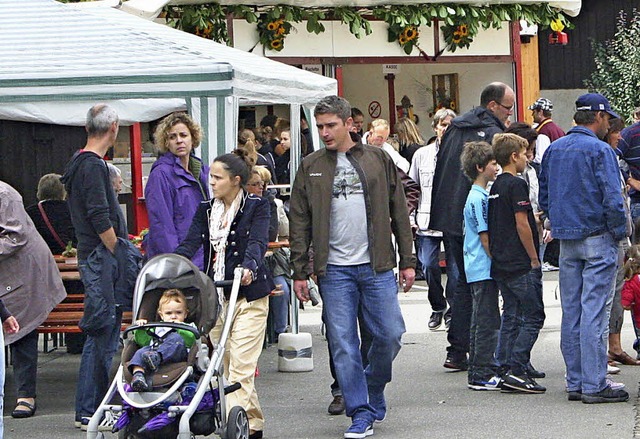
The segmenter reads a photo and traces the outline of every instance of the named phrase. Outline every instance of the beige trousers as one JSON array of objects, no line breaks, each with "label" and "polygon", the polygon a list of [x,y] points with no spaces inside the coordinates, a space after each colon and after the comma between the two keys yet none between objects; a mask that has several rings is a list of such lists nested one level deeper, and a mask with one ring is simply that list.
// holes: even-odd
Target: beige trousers
[{"label": "beige trousers", "polygon": [[[233,406],[240,406],[246,409],[251,432],[264,430],[264,417],[259,403],[254,381],[256,369],[264,341],[269,305],[269,296],[248,303],[245,298],[239,298],[236,306],[224,356],[225,376],[229,383],[241,383],[241,388],[225,396],[227,415]],[[219,318],[210,334],[211,338],[214,342],[219,340],[227,312],[226,301]]]}]

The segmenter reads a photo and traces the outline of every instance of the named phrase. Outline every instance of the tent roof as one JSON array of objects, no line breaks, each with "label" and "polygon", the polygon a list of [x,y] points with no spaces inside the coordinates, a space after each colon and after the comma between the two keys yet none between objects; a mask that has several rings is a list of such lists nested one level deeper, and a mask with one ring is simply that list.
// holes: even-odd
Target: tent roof
[{"label": "tent roof", "polygon": [[[38,112],[33,104],[55,101],[102,101],[129,99],[156,99],[158,105],[172,107],[179,101],[184,108],[184,98],[195,97],[234,96],[247,103],[286,103],[313,104],[322,97],[336,92],[336,81],[265,58],[232,48],[107,7],[87,8],[62,4],[49,0],[0,0],[0,60],[0,101],[11,106],[12,102],[21,113]],[[33,120],[24,114],[19,117],[11,117],[10,111],[4,108],[0,110],[0,117],[21,120]],[[139,120],[150,120],[151,116]]]}]

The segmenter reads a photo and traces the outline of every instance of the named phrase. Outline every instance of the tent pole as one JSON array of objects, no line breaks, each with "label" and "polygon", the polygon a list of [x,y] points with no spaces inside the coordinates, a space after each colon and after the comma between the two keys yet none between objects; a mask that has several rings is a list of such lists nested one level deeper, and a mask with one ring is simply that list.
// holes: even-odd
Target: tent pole
[{"label": "tent pole", "polygon": [[142,179],[142,151],[141,128],[140,123],[135,123],[129,128],[130,134],[131,156],[132,198],[133,206],[135,231],[139,234],[141,230],[148,227],[148,218],[144,198]]}]

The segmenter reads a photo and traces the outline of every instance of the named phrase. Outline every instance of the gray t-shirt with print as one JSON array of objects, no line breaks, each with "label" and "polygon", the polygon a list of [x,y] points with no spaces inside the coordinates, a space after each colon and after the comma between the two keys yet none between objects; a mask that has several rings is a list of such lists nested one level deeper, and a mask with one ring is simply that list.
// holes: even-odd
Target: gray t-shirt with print
[{"label": "gray t-shirt with print", "polygon": [[328,264],[339,265],[356,265],[370,262],[367,228],[366,207],[362,185],[357,171],[349,161],[345,153],[337,152],[337,163],[333,186],[331,208],[329,247]]}]

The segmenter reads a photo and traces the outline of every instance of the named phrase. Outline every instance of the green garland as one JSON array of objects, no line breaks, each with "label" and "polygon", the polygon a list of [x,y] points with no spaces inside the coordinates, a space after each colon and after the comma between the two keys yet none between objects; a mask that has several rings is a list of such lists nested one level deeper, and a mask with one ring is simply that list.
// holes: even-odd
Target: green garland
[{"label": "green garland", "polygon": [[395,5],[366,8],[337,7],[333,8],[302,8],[294,6],[276,6],[259,8],[247,6],[223,6],[216,3],[194,5],[165,6],[164,13],[169,25],[228,45],[227,17],[243,19],[250,23],[257,23],[260,44],[271,50],[282,51],[286,36],[294,29],[292,23],[306,22],[306,32],[318,34],[326,30],[320,20],[336,19],[349,26],[350,32],[357,38],[371,34],[370,15],[389,24],[388,42],[396,41],[408,55],[414,47],[418,48],[419,26],[430,26],[435,20],[439,23],[449,50],[454,51],[458,48],[469,47],[480,29],[500,29],[504,22],[524,20],[545,30],[553,20],[559,20],[568,28],[574,27],[559,9],[550,7],[547,3],[534,5],[504,4],[480,6],[453,3],[445,4]]}]

